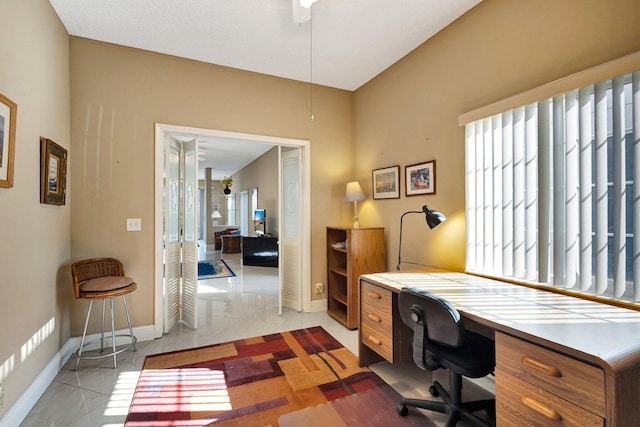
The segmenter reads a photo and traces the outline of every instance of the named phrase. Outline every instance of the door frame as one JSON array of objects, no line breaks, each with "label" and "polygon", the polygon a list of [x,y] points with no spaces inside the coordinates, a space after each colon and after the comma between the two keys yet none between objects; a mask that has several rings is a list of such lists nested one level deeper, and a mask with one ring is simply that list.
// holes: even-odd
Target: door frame
[{"label": "door frame", "polygon": [[[164,179],[164,142],[166,134],[176,134],[191,135],[195,137],[208,137],[240,140],[246,142],[265,143],[278,146],[297,147],[302,149],[302,195],[301,206],[302,222],[301,226],[302,234],[302,256],[301,287],[304,312],[311,312],[310,267],[310,193],[310,140],[305,140],[232,132],[159,123],[155,123],[155,140],[154,215],[154,257],[155,261],[154,270],[155,297],[154,306],[154,326],[156,339],[163,335],[164,302],[163,287],[163,203]],[[281,163],[278,168],[281,174]]]}]

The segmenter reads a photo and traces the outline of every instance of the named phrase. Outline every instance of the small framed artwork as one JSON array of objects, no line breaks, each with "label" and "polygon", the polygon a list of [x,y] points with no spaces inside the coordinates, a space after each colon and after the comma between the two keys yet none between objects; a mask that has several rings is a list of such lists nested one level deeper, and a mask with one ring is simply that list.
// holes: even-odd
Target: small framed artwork
[{"label": "small framed artwork", "polygon": [[41,137],[41,167],[40,202],[44,204],[65,205],[66,187],[67,150],[48,138]]},{"label": "small framed artwork", "polygon": [[400,166],[392,166],[389,167],[378,169],[372,171],[373,191],[373,199],[391,199],[400,197],[400,181],[399,176]]},{"label": "small framed artwork", "polygon": [[5,96],[0,93],[0,187],[9,188],[13,187],[14,167],[15,137],[16,123],[17,105]]},{"label": "small framed artwork", "polygon": [[406,196],[410,196],[430,194],[435,194],[436,192],[435,160],[407,166],[405,166],[405,182]]}]

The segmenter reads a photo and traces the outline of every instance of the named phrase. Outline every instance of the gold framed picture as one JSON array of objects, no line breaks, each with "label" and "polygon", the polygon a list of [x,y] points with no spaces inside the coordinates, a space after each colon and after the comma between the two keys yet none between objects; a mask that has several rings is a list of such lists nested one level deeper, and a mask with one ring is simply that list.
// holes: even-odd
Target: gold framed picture
[{"label": "gold framed picture", "polygon": [[40,202],[44,204],[65,205],[66,184],[67,150],[62,147],[51,140],[41,136],[41,172],[40,195]]},{"label": "gold framed picture", "polygon": [[15,139],[16,125],[17,104],[0,93],[0,187],[7,188],[13,187],[14,167]]}]

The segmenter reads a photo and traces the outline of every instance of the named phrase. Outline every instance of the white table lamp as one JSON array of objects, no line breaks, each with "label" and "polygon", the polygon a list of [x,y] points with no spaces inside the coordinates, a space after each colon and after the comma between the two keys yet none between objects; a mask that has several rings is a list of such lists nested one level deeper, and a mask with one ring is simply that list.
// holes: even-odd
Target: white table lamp
[{"label": "white table lamp", "polygon": [[354,214],[352,228],[359,228],[358,211],[357,202],[365,199],[365,196],[360,185],[358,181],[353,181],[346,184],[346,195],[345,202],[354,202]]},{"label": "white table lamp", "polygon": [[214,224],[218,224],[218,220],[223,217],[222,216],[221,214],[218,210],[214,210],[211,215],[211,216],[214,220]]}]

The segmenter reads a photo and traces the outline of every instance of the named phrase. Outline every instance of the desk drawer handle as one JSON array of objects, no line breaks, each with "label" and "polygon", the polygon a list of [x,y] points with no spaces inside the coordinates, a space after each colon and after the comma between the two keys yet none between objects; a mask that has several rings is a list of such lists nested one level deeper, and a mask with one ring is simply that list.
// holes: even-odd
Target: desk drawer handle
[{"label": "desk drawer handle", "polygon": [[367,317],[371,320],[375,322],[379,323],[381,322],[381,318],[371,313],[369,313]]},{"label": "desk drawer handle", "polygon": [[547,364],[543,362],[533,358],[526,356],[522,357],[522,363],[527,366],[538,371],[550,376],[557,377],[559,378],[563,376],[559,368]]},{"label": "desk drawer handle", "polygon": [[528,397],[522,397],[521,401],[525,405],[536,412],[548,418],[549,419],[558,421],[563,420],[561,416],[555,409],[551,408],[536,400],[532,398]]},{"label": "desk drawer handle", "polygon": [[376,299],[381,299],[381,295],[375,292],[370,291],[369,293],[368,291],[368,296]]},{"label": "desk drawer handle", "polygon": [[382,345],[381,344],[381,340],[375,337],[370,335],[369,338],[368,336],[369,341],[378,346]]}]

